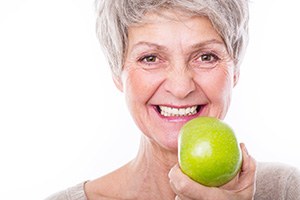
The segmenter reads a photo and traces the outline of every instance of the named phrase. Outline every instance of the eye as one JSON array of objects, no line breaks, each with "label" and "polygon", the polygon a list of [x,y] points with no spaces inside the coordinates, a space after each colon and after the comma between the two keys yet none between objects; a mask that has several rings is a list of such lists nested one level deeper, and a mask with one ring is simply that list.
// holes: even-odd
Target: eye
[{"label": "eye", "polygon": [[206,54],[202,54],[199,58],[201,62],[206,62],[206,63],[210,62],[214,62],[218,60],[218,57],[216,55],[212,54],[208,54],[210,53]]},{"label": "eye", "polygon": [[196,56],[196,59],[192,62],[195,67],[206,69],[213,68],[215,67],[220,59],[216,54],[212,53],[201,53]]},{"label": "eye", "polygon": [[157,56],[155,55],[147,55],[143,57],[139,60],[142,62],[148,64],[154,64],[159,62],[159,60]]},{"label": "eye", "polygon": [[166,60],[159,54],[153,53],[150,53],[142,55],[136,59],[140,67],[146,70],[162,69],[163,68],[166,66]]}]

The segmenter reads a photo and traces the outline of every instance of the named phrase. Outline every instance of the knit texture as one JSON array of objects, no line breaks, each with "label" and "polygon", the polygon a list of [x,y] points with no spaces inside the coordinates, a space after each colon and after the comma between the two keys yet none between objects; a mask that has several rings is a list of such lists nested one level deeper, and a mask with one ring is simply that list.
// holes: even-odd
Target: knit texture
[{"label": "knit texture", "polygon": [[87,200],[84,190],[84,186],[85,182],[78,184],[63,191],[56,193],[45,199],[46,200]]},{"label": "knit texture", "polygon": [[257,167],[257,178],[256,187],[255,200],[300,200],[300,173],[299,169],[282,164],[276,163],[259,163]]}]

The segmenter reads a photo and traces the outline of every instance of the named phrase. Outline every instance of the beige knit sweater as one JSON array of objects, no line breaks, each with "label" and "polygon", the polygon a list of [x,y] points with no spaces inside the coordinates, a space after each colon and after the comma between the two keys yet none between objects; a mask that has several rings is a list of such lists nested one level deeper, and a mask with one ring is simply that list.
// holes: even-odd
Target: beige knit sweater
[{"label": "beige knit sweater", "polygon": [[[299,169],[288,166],[282,164],[274,163],[258,163],[257,168],[257,180],[256,187],[255,200],[300,200],[300,173]],[[83,187],[84,183],[82,183],[55,194],[47,198],[46,200],[87,200],[84,191]]]}]

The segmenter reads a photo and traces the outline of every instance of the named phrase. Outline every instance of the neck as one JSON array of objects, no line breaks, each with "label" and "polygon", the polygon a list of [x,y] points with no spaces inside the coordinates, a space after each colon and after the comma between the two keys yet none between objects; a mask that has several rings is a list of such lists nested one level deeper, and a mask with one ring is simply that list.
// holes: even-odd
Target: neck
[{"label": "neck", "polygon": [[140,183],[140,189],[139,193],[147,192],[149,198],[149,190],[153,191],[153,194],[157,195],[161,195],[164,199],[174,199],[175,195],[171,189],[169,182],[168,174],[171,168],[176,164],[178,159],[177,152],[171,152],[161,147],[144,136],[142,136],[139,151],[137,156],[129,165],[132,170],[136,176],[141,178],[136,180]]}]

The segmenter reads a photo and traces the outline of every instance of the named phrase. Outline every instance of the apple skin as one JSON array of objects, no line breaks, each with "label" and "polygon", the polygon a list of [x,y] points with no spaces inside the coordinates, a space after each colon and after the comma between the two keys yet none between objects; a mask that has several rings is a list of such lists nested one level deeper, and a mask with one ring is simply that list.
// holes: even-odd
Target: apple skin
[{"label": "apple skin", "polygon": [[178,157],[181,170],[188,176],[195,181],[205,186],[214,187],[222,186],[234,178],[240,170],[242,163],[242,153],[234,132],[227,124],[218,119],[210,117],[199,117],[189,121],[181,128],[178,141]]}]

